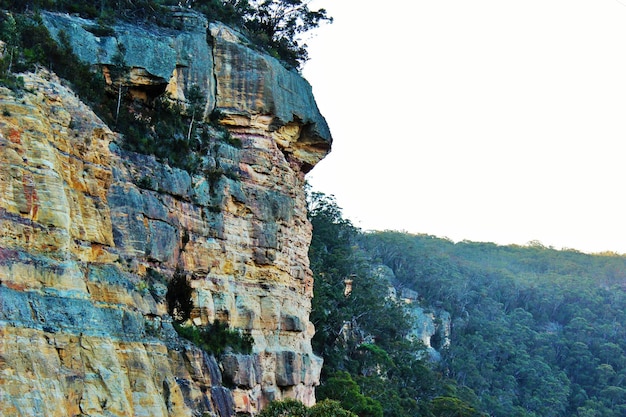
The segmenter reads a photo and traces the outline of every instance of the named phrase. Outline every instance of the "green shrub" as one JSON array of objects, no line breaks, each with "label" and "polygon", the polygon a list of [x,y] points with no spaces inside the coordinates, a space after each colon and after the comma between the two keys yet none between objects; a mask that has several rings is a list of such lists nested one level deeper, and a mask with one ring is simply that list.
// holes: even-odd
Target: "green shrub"
[{"label": "green shrub", "polygon": [[341,406],[340,402],[333,400],[326,399],[316,404],[311,408],[309,413],[309,417],[359,417],[351,411],[346,410]]},{"label": "green shrub", "polygon": [[355,413],[362,417],[383,417],[383,409],[380,403],[373,398],[363,395],[357,383],[352,378],[348,372],[341,371],[328,378],[317,390],[318,399],[331,399],[340,402],[342,407]]},{"label": "green shrub", "polygon": [[13,74],[33,70],[38,66],[46,67],[53,71],[60,77],[68,81],[84,102],[93,106],[97,113],[102,117],[100,110],[105,97],[103,88],[104,82],[101,74],[94,74],[89,65],[80,62],[73,53],[67,39],[63,32],[59,34],[60,42],[58,43],[53,40],[37,14],[26,14],[4,13],[0,12],[0,39],[6,40],[8,53],[0,66],[0,83],[14,90],[23,88],[23,82]]},{"label": "green shrub", "polygon": [[325,22],[332,22],[332,18],[328,16],[325,9],[313,10],[309,9],[309,0],[273,0],[254,2],[243,0],[198,0],[194,1],[166,0],[99,0],[95,2],[91,0],[0,0],[0,9],[22,12],[42,10],[51,10],[78,14],[86,18],[98,20],[98,27],[88,29],[98,36],[110,36],[110,30],[105,27],[117,19],[132,22],[147,22],[161,26],[176,28],[179,22],[172,18],[168,6],[186,5],[206,15],[208,19],[220,21],[245,32],[258,48],[283,61],[286,66],[298,69],[307,59],[306,45],[301,42],[301,34],[316,28]]},{"label": "green shrub", "polygon": [[258,414],[258,417],[309,417],[309,410],[304,404],[299,401],[292,399],[284,399],[286,400],[272,402]]},{"label": "green shrub", "polygon": [[136,180],[136,184],[139,188],[146,189],[154,189],[154,185],[153,180],[151,177],[147,176],[143,176]]},{"label": "green shrub", "polygon": [[213,323],[204,327],[198,327],[193,325],[187,326],[178,323],[174,323],[174,327],[180,336],[191,341],[194,344],[204,350],[215,355],[220,355],[228,350],[237,353],[249,354],[252,353],[253,340],[251,336],[246,334],[242,334],[239,330],[230,330],[227,325],[217,320]]},{"label": "green shrub", "polygon": [[264,409],[258,415],[258,417],[358,417],[357,415],[342,408],[338,401],[328,400],[321,401],[309,409],[299,401],[292,399],[286,399],[281,401],[273,401]]},{"label": "green shrub", "polygon": [[84,26],[84,29],[90,32],[96,36],[99,37],[111,37],[115,36],[115,31],[111,26],[98,24],[96,25]]},{"label": "green shrub", "polygon": [[431,402],[431,409],[433,414],[437,417],[480,417],[485,415],[480,413],[468,404],[457,398],[440,396],[435,398]]}]

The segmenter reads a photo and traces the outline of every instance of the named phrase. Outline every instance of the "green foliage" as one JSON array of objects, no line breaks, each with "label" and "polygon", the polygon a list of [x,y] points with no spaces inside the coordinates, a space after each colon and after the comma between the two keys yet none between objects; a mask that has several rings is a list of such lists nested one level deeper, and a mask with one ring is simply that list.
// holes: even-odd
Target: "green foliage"
[{"label": "green foliage", "polygon": [[[528,246],[498,246],[490,243],[454,242],[430,236],[391,232],[362,233],[343,218],[334,198],[313,193],[309,198],[313,235],[310,258],[315,280],[312,318],[317,328],[313,346],[326,360],[317,397],[336,398],[347,409],[355,410],[364,399],[380,404],[384,417],[435,416],[554,417],[577,416],[615,417],[625,415],[626,405],[626,326],[626,257],[610,253],[590,255],[570,250],[557,251],[535,242]],[[390,283],[417,291],[423,306],[436,306],[450,312],[452,317],[451,345],[441,350],[442,360],[437,363],[424,362],[415,356],[421,347],[405,338],[411,325],[399,307],[388,301],[386,287]],[[374,271],[380,262],[394,271],[390,282],[381,278]],[[353,279],[353,293],[346,298],[343,283],[346,277]],[[354,330],[347,339],[342,327],[347,323]],[[346,386],[351,395],[341,396]]]},{"label": "green foliage", "polygon": [[23,87],[23,79],[20,84],[19,78],[12,73],[12,69],[17,43],[18,32],[17,27],[17,23],[12,15],[8,13],[0,13],[0,39],[5,42],[4,48],[0,51],[4,57],[0,61],[0,84],[13,90],[16,91]]},{"label": "green foliage", "polygon": [[308,59],[306,45],[301,42],[299,38],[302,34],[316,28],[323,22],[332,22],[332,18],[328,16],[325,9],[313,10],[309,8],[310,0],[258,0],[250,2],[250,11],[246,16],[244,25],[255,42],[263,46],[271,53],[293,68],[297,68]]},{"label": "green foliage", "polygon": [[158,24],[165,25],[169,24],[166,18],[167,11],[162,5],[164,2],[157,0],[37,0],[0,0],[0,8],[18,12],[45,10],[59,11],[78,14],[85,18],[98,19],[105,21],[115,18],[134,22],[139,21],[143,22],[148,21]]},{"label": "green foliage", "polygon": [[343,408],[351,411],[361,417],[383,417],[383,408],[380,402],[362,394],[360,388],[348,372],[341,372],[341,370],[326,380],[325,383],[318,388],[317,394],[320,399],[330,399],[338,401]]},{"label": "green foliage", "polygon": [[[122,145],[125,149],[135,152],[152,155],[172,166],[180,168],[195,174],[201,170],[201,156],[211,152],[212,146],[221,136],[206,124],[194,121],[195,114],[191,117],[184,114],[185,110],[180,104],[165,97],[158,97],[148,106],[133,102],[120,111],[116,129],[124,133],[124,141]],[[192,134],[198,130],[199,134]]]},{"label": "green foliage", "polygon": [[526,247],[466,242],[456,243],[424,235],[411,235],[394,232],[378,232],[362,236],[360,243],[370,254],[393,269],[398,285],[413,288],[430,305],[440,305],[452,313],[453,323],[452,344],[443,353],[440,368],[454,378],[459,386],[466,386],[479,393],[477,409],[495,416],[557,416],[586,415],[595,412],[603,416],[620,416],[626,403],[617,383],[626,379],[626,329],[620,324],[626,322],[626,295],[623,285],[626,280],[626,258],[615,254],[589,255],[570,250],[559,251],[534,243]]},{"label": "green foliage", "polygon": [[97,112],[102,111],[104,98],[103,81],[102,77],[93,73],[88,65],[82,63],[75,57],[62,33],[60,35],[62,44],[57,44],[50,36],[37,15],[8,13],[0,12],[0,39],[7,41],[7,52],[4,59],[0,63],[0,79],[3,84],[15,90],[23,89],[23,82],[17,73],[34,70],[38,66],[46,67],[54,71],[62,78],[68,81],[83,100],[92,105]]},{"label": "green foliage", "polygon": [[[3,74],[2,68],[3,64],[3,60],[0,60],[0,85],[8,88],[18,95],[24,89],[24,82],[23,77],[17,76],[11,73],[7,73]],[[3,115],[7,116],[11,114],[7,111]]]},{"label": "green foliage", "polygon": [[[100,118],[125,136],[121,146],[130,151],[153,155],[159,160],[192,173],[199,173],[203,168],[202,161],[217,141],[238,148],[242,147],[241,139],[234,137],[218,122],[219,113],[207,124],[198,120],[206,100],[198,86],[192,86],[186,93],[188,100],[185,106],[162,95],[149,99],[147,103],[134,102],[124,81],[124,50],[118,51],[109,69],[113,83],[106,88],[103,75],[79,61],[61,32],[59,45],[50,36],[35,11],[43,9],[76,13],[97,21],[86,29],[99,36],[110,36],[114,34],[112,26],[116,19],[170,25],[168,6],[176,6],[180,2],[171,0],[99,0],[95,2],[84,0],[36,0],[24,1],[0,0],[0,7],[11,11],[0,13],[0,38],[6,42],[4,56],[0,63],[0,84],[18,93],[23,89],[23,79],[16,73],[33,70],[38,66],[49,68],[62,78],[69,81],[82,100],[89,104]],[[294,37],[317,26],[321,21],[330,20],[323,11],[311,11],[307,2],[288,0],[272,1],[200,0],[183,2],[185,6],[194,8],[207,14],[209,19],[221,19],[248,32],[251,38],[264,38],[254,34],[260,32],[274,34],[263,41],[270,52],[284,50],[287,55],[279,58],[295,68],[306,59],[306,51]],[[224,169],[221,174],[237,181],[239,173]]]},{"label": "green foliage", "polygon": [[115,36],[115,31],[111,26],[99,24],[94,25],[86,26],[84,28],[96,36],[101,37],[110,37]]},{"label": "green foliage", "polygon": [[36,10],[52,10],[79,14],[83,17],[97,20],[98,24],[86,29],[99,36],[111,36],[110,23],[117,19],[133,22],[148,22],[162,26],[171,26],[175,23],[169,16],[169,6],[179,6],[190,7],[206,15],[209,20],[222,22],[243,30],[255,44],[282,61],[287,67],[298,68],[308,59],[306,46],[300,38],[305,33],[325,22],[332,22],[325,9],[313,10],[308,7],[311,0],[127,0],[0,0],[0,9],[10,10],[19,13]]},{"label": "green foliage", "polygon": [[253,340],[250,335],[243,334],[239,331],[229,329],[228,325],[217,321],[207,326],[200,328],[194,325],[186,326],[181,323],[189,319],[193,307],[192,296],[193,290],[186,277],[181,271],[177,270],[167,287],[166,300],[169,314],[175,319],[174,326],[180,336],[189,340],[197,346],[206,351],[219,356],[227,350],[239,353],[249,354],[252,350]]},{"label": "green foliage", "polygon": [[169,282],[167,286],[166,300],[168,309],[168,312],[176,322],[183,322],[189,319],[193,307],[193,303],[192,299],[193,289],[189,283],[187,278],[183,272],[177,269],[173,277]]},{"label": "green foliage", "polygon": [[177,323],[174,326],[180,336],[189,340],[194,344],[204,350],[215,355],[220,355],[227,351],[238,353],[250,354],[252,352],[253,340],[251,336],[246,334],[242,334],[239,330],[230,330],[227,324],[217,321],[207,326],[201,328],[193,325],[188,326]]},{"label": "green foliage", "polygon": [[139,188],[146,189],[154,189],[154,183],[152,178],[148,176],[143,176],[136,180],[136,184]]},{"label": "green foliage", "polygon": [[450,397],[436,397],[431,402],[431,411],[435,417],[480,417],[483,415],[476,411],[473,407],[469,406],[458,398]]},{"label": "green foliage", "polygon": [[272,402],[258,414],[258,417],[357,417],[357,415],[342,408],[339,402],[331,400],[326,400],[319,402],[309,409],[299,401],[291,399],[284,399],[286,400]]},{"label": "green foliage", "polygon": [[[404,307],[388,297],[390,283],[376,273],[371,260],[357,245],[361,232],[343,218],[334,198],[313,192],[309,197],[309,216],[313,226],[313,235],[309,255],[315,278],[311,319],[317,328],[313,341],[314,349],[324,357],[325,365],[322,372],[322,382],[317,392],[319,398],[329,398],[341,401],[342,406],[360,415],[381,415],[387,417],[408,417],[427,413],[427,403],[417,401],[421,398],[429,398],[437,393],[443,381],[417,356],[424,347],[407,338],[412,326],[410,317]],[[347,277],[352,279],[352,291],[347,297],[344,293],[344,281]],[[346,387],[350,388],[349,394],[343,395]]]},{"label": "green foliage", "polygon": [[323,23],[331,23],[332,19],[327,13],[325,9],[312,10],[309,6],[311,0],[185,0],[183,4],[203,13],[211,20],[216,20],[240,29],[248,36],[253,43],[275,57],[279,59],[288,67],[298,69],[308,58],[306,47],[301,38],[303,34],[318,27]]},{"label": "green foliage", "polygon": [[309,411],[309,417],[357,417],[357,415],[343,408],[339,402],[337,401],[326,399],[315,404]]},{"label": "green foliage", "polygon": [[[248,0],[185,0],[182,4],[186,7],[191,7],[195,10],[200,12],[207,16],[211,21],[219,21],[227,25],[242,28],[244,25],[246,17],[250,15],[252,11]],[[165,3],[173,5],[179,4],[178,0],[173,0]]]},{"label": "green foliage", "polygon": [[[342,219],[340,211],[333,198],[314,193],[310,198],[309,216],[313,226],[314,232],[309,252],[310,261],[315,274],[314,289],[315,296],[311,318],[317,329],[313,343],[316,350],[324,356],[335,356],[331,353],[339,349],[338,338],[345,323],[349,322],[375,337],[377,345],[385,349],[402,339],[410,330],[409,319],[403,307],[392,300],[383,296],[388,293],[388,283],[373,275],[366,258],[356,249],[355,240],[359,232],[349,221]],[[344,280],[349,278],[353,280],[353,290],[349,297],[344,296]],[[355,346],[345,346],[349,353],[354,351]]]},{"label": "green foliage", "polygon": [[299,401],[291,399],[286,399],[281,401],[273,401],[258,414],[258,417],[308,417],[308,410],[306,406]]}]

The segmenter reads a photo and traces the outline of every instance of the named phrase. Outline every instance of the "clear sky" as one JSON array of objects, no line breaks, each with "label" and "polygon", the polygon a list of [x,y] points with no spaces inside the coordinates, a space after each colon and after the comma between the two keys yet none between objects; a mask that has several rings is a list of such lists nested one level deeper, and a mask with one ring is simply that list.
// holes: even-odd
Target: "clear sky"
[{"label": "clear sky", "polygon": [[324,7],[336,21],[315,31],[308,42],[310,59],[302,72],[312,85],[319,108],[329,123],[334,138],[333,151],[307,177],[314,189],[335,196],[346,217],[363,230],[396,230],[430,234],[450,239],[525,244],[533,239],[556,248],[572,248],[586,252],[613,251],[626,254],[626,0],[313,0],[312,8]]}]

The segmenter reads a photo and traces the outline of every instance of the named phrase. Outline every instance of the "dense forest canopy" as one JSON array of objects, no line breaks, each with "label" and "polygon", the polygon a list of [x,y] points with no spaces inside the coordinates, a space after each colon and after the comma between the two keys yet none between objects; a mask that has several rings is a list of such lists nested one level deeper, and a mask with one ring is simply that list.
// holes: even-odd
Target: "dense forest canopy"
[{"label": "dense forest canopy", "polygon": [[[626,257],[611,253],[590,255],[572,250],[557,251],[532,241],[528,246],[499,246],[491,243],[455,242],[427,235],[414,235],[392,231],[364,233],[345,220],[333,198],[318,193],[311,196],[311,218],[314,232],[310,255],[316,279],[312,318],[317,328],[315,348],[325,359],[324,378],[318,392],[319,397],[340,400],[344,407],[360,415],[409,416],[492,416],[545,417],[549,416],[614,417],[626,415]],[[405,288],[418,292],[421,307],[451,313],[450,345],[440,346],[441,360],[433,362],[418,354],[420,346],[406,337],[412,324],[405,305],[395,304],[384,287],[391,284],[398,290]],[[337,397],[338,385],[352,386],[354,400]],[[345,297],[341,291],[345,277],[352,277],[354,297]],[[362,335],[347,340],[340,330],[347,322]],[[390,279],[381,280],[375,272],[382,264],[394,273]]]}]

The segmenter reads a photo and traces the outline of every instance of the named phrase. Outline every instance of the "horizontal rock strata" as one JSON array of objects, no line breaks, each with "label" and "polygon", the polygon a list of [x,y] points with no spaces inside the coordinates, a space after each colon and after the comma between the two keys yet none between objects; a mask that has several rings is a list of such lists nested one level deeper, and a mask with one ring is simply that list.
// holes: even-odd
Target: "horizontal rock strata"
[{"label": "horizontal rock strata", "polygon": [[[331,140],[327,125],[317,110],[307,82],[281,67],[278,62],[242,45],[237,34],[222,25],[210,25],[198,15],[182,13],[183,30],[158,33],[129,26],[115,27],[116,37],[98,38],[87,30],[90,22],[63,15],[43,14],[45,22],[52,32],[66,31],[75,52],[89,64],[109,66],[117,44],[124,45],[129,84],[141,92],[149,84],[183,97],[188,85],[201,85],[206,98],[205,115],[219,109],[223,122],[242,147],[217,141],[206,159],[219,175],[190,174],[147,156],[124,151],[119,145],[124,138],[114,133],[54,75],[43,71],[23,75],[26,88],[22,95],[0,87],[0,408],[4,416],[33,415],[60,416],[230,416],[236,412],[255,413],[270,400],[292,396],[312,405],[322,363],[310,348],[314,329],[309,319],[312,278],[307,256],[311,229],[306,217],[304,174],[328,152]],[[220,361],[176,336],[165,302],[166,284],[177,271],[185,273],[194,289],[192,321],[200,325],[220,320],[254,337],[253,354],[226,353]]]}]

